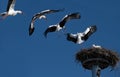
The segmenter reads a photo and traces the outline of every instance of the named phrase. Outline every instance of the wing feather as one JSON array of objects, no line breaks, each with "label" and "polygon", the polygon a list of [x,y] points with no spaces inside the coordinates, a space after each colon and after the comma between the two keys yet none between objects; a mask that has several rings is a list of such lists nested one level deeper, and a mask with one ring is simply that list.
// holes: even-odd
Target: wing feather
[{"label": "wing feather", "polygon": [[82,39],[87,40],[95,31],[96,33],[97,28],[95,24],[94,26],[89,26],[91,27],[87,28],[84,34],[84,38],[83,36]]},{"label": "wing feather", "polygon": [[10,0],[8,1],[7,10],[5,11],[14,10],[14,8],[16,0]]},{"label": "wing feather", "polygon": [[69,33],[67,33],[67,39],[68,41],[72,41],[72,42],[76,43],[78,38],[77,37],[76,35],[73,35]]},{"label": "wing feather", "polygon": [[56,31],[56,28],[58,27],[54,26],[50,26],[52,27],[49,27],[45,30],[44,35],[46,37],[48,36],[46,35],[50,32],[52,32]]},{"label": "wing feather", "polygon": [[35,27],[34,29],[34,22],[31,22],[29,28],[29,35],[32,35],[34,31]]},{"label": "wing feather", "polygon": [[60,24],[60,27],[63,27],[66,23],[68,21],[74,19],[80,19],[80,17],[81,17],[79,12],[75,12],[77,13],[68,14],[70,15],[65,15],[62,20],[61,20],[59,24]]},{"label": "wing feather", "polygon": [[32,21],[36,20],[38,18],[43,15],[53,13],[63,11],[64,9],[52,10],[48,9],[48,10],[41,11],[41,12],[34,15],[32,19]]}]

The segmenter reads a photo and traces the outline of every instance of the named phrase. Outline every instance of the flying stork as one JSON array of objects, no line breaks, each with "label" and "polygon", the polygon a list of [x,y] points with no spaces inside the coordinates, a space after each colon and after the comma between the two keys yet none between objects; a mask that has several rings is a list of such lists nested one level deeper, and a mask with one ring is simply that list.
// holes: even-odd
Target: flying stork
[{"label": "flying stork", "polygon": [[83,32],[75,34],[69,33],[66,34],[67,37],[66,38],[67,40],[73,42],[77,44],[80,44],[88,40],[89,37],[95,32],[96,32],[97,28],[96,25],[94,25],[89,27]]},{"label": "flying stork", "polygon": [[34,29],[34,21],[37,19],[47,19],[45,15],[48,14],[49,14],[62,11],[65,9],[59,9],[55,10],[51,9],[53,10],[48,9],[43,11],[42,11],[39,13],[35,14],[32,18],[31,23],[30,21],[29,31],[29,35],[32,35],[34,31],[35,27]]},{"label": "flying stork", "polygon": [[14,16],[18,14],[22,14],[24,13],[20,10],[16,10],[14,9],[16,1],[17,0],[8,0],[8,2],[6,12],[1,13],[0,16],[4,17],[3,18],[3,19],[7,17],[8,16]]},{"label": "flying stork", "polygon": [[60,31],[61,29],[65,28],[65,25],[67,21],[74,19],[80,19],[80,17],[81,17],[79,12],[74,12],[76,13],[72,13],[64,16],[61,21],[57,24],[53,25],[51,25],[45,30],[44,35],[46,37],[48,36],[46,35],[50,32]]}]

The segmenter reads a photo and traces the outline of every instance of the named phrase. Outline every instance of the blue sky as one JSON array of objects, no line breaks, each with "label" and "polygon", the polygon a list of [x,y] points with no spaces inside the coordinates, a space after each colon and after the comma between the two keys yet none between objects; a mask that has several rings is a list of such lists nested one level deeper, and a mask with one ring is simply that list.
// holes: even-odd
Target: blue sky
[{"label": "blue sky", "polygon": [[[11,16],[2,21],[0,21],[0,36],[1,34],[0,43],[0,77],[91,77],[91,71],[90,71],[83,69],[81,65],[76,63],[75,60],[75,54],[82,48],[86,48],[91,47],[92,44],[96,44],[115,51],[120,52],[120,47],[119,49],[120,43],[120,35],[119,37],[120,29],[120,20],[120,1],[118,0],[111,0],[107,1],[103,0],[96,1],[98,0],[49,0],[51,1],[45,0],[28,0],[16,0],[16,4],[15,9],[19,9],[23,11],[25,15],[17,15],[13,17]],[[97,25],[97,31],[84,43],[80,45],[75,44],[66,40],[64,35],[60,32],[57,32],[48,34],[48,38],[46,39],[43,35],[44,30],[50,25],[58,23],[66,14],[72,13],[74,12],[80,12],[81,16],[81,20],[73,20],[69,21],[66,25],[66,31],[71,33],[82,32],[88,27],[91,25]],[[41,11],[48,9],[60,9],[65,7],[65,11],[63,12],[56,13],[47,15],[48,20],[47,21],[43,20],[36,20],[35,25],[35,31],[32,36],[28,36],[28,30],[31,19],[33,15]],[[120,70],[116,69],[115,71],[109,72],[109,68],[102,71],[102,77],[119,77]],[[0,13],[5,11],[6,10],[7,2],[9,0],[0,0]]]}]

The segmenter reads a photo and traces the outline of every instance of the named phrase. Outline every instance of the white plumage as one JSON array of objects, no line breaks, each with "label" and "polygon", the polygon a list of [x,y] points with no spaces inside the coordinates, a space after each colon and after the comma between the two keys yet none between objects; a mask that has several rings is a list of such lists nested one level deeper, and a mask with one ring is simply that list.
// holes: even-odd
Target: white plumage
[{"label": "white plumage", "polygon": [[14,16],[18,14],[23,14],[23,12],[19,10],[16,10],[14,9],[16,0],[9,0],[8,3],[7,7],[6,12],[1,13],[0,16],[3,16],[1,17],[6,18],[8,16]]},{"label": "white plumage", "polygon": [[91,45],[95,48],[101,48],[99,49],[103,48],[99,45],[92,44],[94,45]]},{"label": "white plumage", "polygon": [[97,28],[95,24],[94,26],[91,26],[87,28],[84,32],[78,33],[77,34],[67,33],[67,35],[66,39],[69,41],[71,41],[77,44],[80,44],[88,40],[89,37],[95,32],[96,32]]}]

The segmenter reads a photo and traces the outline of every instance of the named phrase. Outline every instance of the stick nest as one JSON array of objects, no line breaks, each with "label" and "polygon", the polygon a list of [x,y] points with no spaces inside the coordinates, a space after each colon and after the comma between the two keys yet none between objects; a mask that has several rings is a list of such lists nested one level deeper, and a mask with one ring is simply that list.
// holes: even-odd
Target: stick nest
[{"label": "stick nest", "polygon": [[[107,68],[109,66],[115,67],[120,60],[120,58],[118,54],[117,53],[117,52],[107,49],[103,48],[97,48],[91,47],[93,48],[80,49],[82,50],[77,53],[76,54],[76,59],[77,61],[82,63],[83,64],[86,60],[93,59],[98,59],[99,58],[107,61]],[[105,64],[106,63],[100,63],[103,64],[105,65],[100,65],[102,66],[100,67],[104,66],[105,66],[105,67],[103,67],[103,69],[106,68],[106,65]],[[89,70],[91,66],[89,66],[89,64],[92,64],[90,62],[88,63],[87,64],[88,66],[86,67],[89,67]],[[91,62],[95,62],[96,61],[91,61]]]}]

